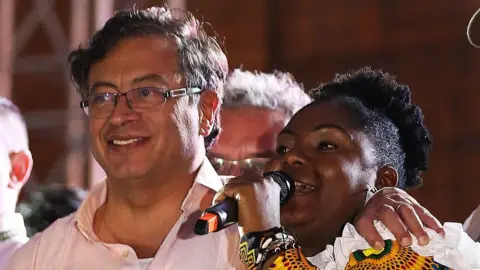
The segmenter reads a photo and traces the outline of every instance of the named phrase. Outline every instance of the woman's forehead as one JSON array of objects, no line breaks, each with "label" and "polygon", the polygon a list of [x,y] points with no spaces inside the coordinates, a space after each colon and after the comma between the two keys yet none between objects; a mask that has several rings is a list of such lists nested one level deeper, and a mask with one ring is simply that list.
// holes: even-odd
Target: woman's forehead
[{"label": "woman's forehead", "polygon": [[374,151],[374,147],[372,135],[362,129],[359,129],[352,118],[352,111],[347,109],[338,103],[332,102],[321,102],[319,103],[314,103],[303,108],[292,118],[284,130],[295,133],[303,133],[313,131],[319,126],[338,126],[343,128],[341,129],[350,135],[355,144],[357,144],[362,150],[370,149],[368,155],[373,155]]},{"label": "woman's forehead", "polygon": [[341,126],[347,128],[351,128],[351,117],[348,111],[340,105],[335,103],[327,102],[320,102],[318,103],[313,103],[303,108],[295,114],[288,124],[286,128],[296,130],[300,130],[305,131],[314,127],[327,124],[330,125],[336,125]]}]

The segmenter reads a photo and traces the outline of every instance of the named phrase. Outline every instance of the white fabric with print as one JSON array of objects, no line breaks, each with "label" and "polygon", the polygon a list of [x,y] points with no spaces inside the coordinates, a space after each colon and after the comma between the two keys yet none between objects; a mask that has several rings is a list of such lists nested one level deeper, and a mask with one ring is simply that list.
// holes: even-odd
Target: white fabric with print
[{"label": "white fabric with print", "polygon": [[[445,238],[430,229],[426,229],[430,242],[425,246],[419,246],[416,239],[412,234],[412,249],[422,256],[433,256],[435,261],[445,266],[458,270],[465,270],[480,269],[480,244],[472,240],[463,230],[461,224],[457,223],[444,223],[444,227],[446,234]],[[365,239],[358,234],[353,225],[347,224],[343,230],[342,237],[338,237],[333,246],[329,245],[326,250],[309,259],[314,264],[320,269],[331,270],[343,270],[348,262],[350,254],[357,250],[362,250],[371,248]],[[381,223],[377,222],[375,226],[379,232],[383,239],[395,239],[394,235]]]}]

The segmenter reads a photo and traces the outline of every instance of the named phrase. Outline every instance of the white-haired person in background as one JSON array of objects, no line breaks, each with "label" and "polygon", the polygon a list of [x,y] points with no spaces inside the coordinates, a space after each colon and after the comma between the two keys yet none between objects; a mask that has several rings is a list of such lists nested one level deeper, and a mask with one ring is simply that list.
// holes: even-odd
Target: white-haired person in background
[{"label": "white-haired person in background", "polygon": [[0,269],[4,269],[10,257],[16,249],[28,241],[23,218],[20,213],[15,213],[16,205],[20,191],[29,178],[33,163],[28,144],[28,137],[25,122],[18,108],[11,101],[4,97],[0,97],[0,125],[2,129],[0,136]]},{"label": "white-haired person in background", "polygon": [[[464,223],[463,226],[466,233],[473,239],[479,242],[480,238],[480,204],[467,219]],[[472,37],[472,27],[475,21],[478,21],[478,17],[480,16],[480,9],[478,9],[472,17],[467,27],[467,35],[469,42],[475,47],[480,49],[480,45],[474,42],[473,38]]]},{"label": "white-haired person in background", "polygon": [[261,171],[264,164],[275,151],[276,139],[277,134],[281,131],[296,112],[312,100],[305,92],[302,85],[296,82],[291,74],[276,71],[272,73],[253,72],[236,69],[230,73],[224,86],[224,94],[221,112],[222,132],[217,142],[209,152],[208,157],[220,175],[233,175],[237,176],[250,169]]}]

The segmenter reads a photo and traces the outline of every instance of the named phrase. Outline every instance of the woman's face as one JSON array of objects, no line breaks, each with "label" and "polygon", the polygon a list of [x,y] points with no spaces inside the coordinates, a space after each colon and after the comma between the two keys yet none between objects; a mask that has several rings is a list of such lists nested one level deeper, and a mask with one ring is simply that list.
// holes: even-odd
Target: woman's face
[{"label": "woman's face", "polygon": [[323,102],[310,105],[299,111],[279,134],[277,142],[277,151],[279,156],[266,165],[266,171],[281,170],[291,175],[296,183],[296,192],[286,205],[281,208],[282,224],[295,232],[299,238],[300,243],[306,252],[314,247],[321,248],[315,252],[323,250],[327,244],[332,244],[346,223],[351,221],[358,212],[364,205],[367,187],[374,186],[377,176],[377,169],[373,145],[367,134],[362,132],[361,128],[356,128],[355,123],[346,110],[336,103]]}]

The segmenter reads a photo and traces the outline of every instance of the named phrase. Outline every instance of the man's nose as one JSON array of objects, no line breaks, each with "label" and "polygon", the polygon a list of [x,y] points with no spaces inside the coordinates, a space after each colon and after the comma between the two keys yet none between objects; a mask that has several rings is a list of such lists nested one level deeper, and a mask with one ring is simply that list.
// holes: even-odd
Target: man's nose
[{"label": "man's nose", "polygon": [[119,96],[116,101],[113,105],[113,108],[112,112],[109,117],[109,122],[113,125],[123,125],[129,122],[134,121],[138,121],[140,118],[140,114],[133,109],[129,100],[124,96]]}]

